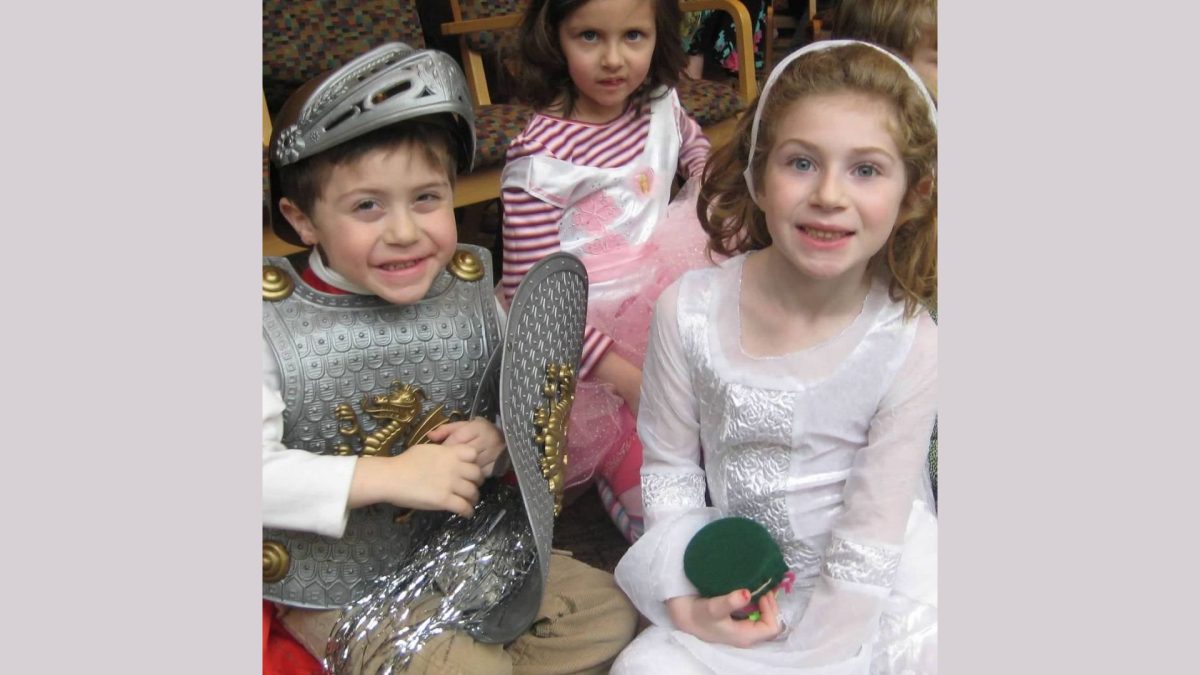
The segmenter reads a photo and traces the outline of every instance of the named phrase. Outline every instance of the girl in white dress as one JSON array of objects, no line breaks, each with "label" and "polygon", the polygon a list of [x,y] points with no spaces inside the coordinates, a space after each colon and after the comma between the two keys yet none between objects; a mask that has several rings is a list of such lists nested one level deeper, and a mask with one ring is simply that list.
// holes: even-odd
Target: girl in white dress
[{"label": "girl in white dress", "polygon": [[[619,656],[612,673],[664,672],[683,673],[790,673],[817,674],[936,673],[936,522],[924,459],[935,413],[937,328],[925,308],[936,302],[936,111],[919,78],[902,61],[878,47],[855,41],[823,41],[798,51],[773,69],[756,106],[729,145],[714,152],[701,189],[699,211],[714,251],[735,256],[716,268],[690,271],[663,293],[656,307],[645,365],[638,430],[646,451],[642,477],[647,529],[615,569],[618,583],[652,624]],[[758,620],[736,620],[754,588],[702,599],[684,574],[682,559],[689,540],[702,526],[724,515],[752,518],[771,532],[796,580],[790,591],[765,594]]]}]

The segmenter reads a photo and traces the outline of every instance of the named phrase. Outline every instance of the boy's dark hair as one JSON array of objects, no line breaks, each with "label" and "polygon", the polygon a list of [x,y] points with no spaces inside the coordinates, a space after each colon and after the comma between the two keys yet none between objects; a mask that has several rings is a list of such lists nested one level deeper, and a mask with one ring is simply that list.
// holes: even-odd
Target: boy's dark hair
[{"label": "boy's dark hair", "polygon": [[[559,41],[559,27],[566,18],[591,0],[531,0],[520,26],[518,84],[521,98],[536,110],[545,109],[561,97],[563,102],[562,116],[568,116],[573,109],[577,93],[569,75],[566,60]],[[682,16],[678,0],[649,0],[655,4],[655,47],[646,79],[630,98],[629,104],[638,110],[650,101],[652,93],[661,86],[674,88],[686,63],[680,32]]]},{"label": "boy's dark hair", "polygon": [[273,225],[277,235],[290,243],[303,245],[299,236],[278,210],[279,199],[287,198],[306,214],[311,216],[312,210],[332,172],[333,168],[354,162],[374,151],[392,152],[406,146],[420,152],[425,160],[435,167],[440,166],[445,172],[453,188],[457,173],[454,129],[448,122],[443,123],[438,115],[397,123],[362,135],[295,163],[282,167],[272,167],[272,171],[277,173],[278,194],[271,195],[274,203]]}]

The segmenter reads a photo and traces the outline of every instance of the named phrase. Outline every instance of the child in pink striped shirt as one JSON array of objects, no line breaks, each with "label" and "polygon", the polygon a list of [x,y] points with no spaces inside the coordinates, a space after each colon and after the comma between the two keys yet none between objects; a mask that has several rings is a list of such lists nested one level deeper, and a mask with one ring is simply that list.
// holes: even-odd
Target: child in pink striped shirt
[{"label": "child in pink striped shirt", "polygon": [[[711,147],[698,125],[683,109],[673,88],[686,62],[679,33],[681,14],[677,0],[532,0],[521,25],[521,85],[523,96],[538,111],[509,148],[502,178],[503,226],[503,296],[508,302],[526,272],[540,259],[559,249],[579,256],[589,272],[589,307],[583,356],[568,434],[568,487],[583,485],[596,476],[613,519],[630,542],[640,536],[642,508],[640,474],[642,450],[635,426],[650,316],[656,296],[684,270],[709,264],[704,252],[705,238],[696,216],[695,193]],[[691,179],[672,206],[670,189],[677,173]]]}]

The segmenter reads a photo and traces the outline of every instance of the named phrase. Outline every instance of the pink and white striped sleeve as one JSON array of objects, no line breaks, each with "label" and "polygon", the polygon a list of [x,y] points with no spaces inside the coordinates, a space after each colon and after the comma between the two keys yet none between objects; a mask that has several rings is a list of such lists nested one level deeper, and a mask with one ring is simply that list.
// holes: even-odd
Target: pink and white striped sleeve
[{"label": "pink and white striped sleeve", "polygon": [[[503,242],[501,286],[506,307],[512,300],[518,286],[525,275],[539,260],[561,249],[558,224],[564,210],[540,200],[525,190],[505,187],[501,194],[503,214],[502,238]],[[613,343],[611,339],[590,325],[585,325],[584,343],[579,376],[585,379]],[[526,147],[518,148],[515,143],[509,153],[509,160],[530,154]]]}]

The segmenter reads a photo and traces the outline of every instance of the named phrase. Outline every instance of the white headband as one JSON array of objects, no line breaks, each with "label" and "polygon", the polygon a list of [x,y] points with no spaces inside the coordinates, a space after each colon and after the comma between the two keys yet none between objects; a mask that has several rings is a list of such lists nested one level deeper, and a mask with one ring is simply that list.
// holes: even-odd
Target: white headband
[{"label": "white headband", "polygon": [[890,52],[874,44],[853,40],[822,40],[807,45],[789,55],[774,67],[764,85],[759,97],[752,124],[749,155],[747,161],[747,166],[743,173],[752,200],[757,204],[757,199],[752,174],[753,161],[763,106],[773,85],[781,73],[789,63],[804,54],[847,45],[858,44],[870,47],[886,55],[898,63],[917,87],[927,104],[931,120],[936,130],[937,124],[936,106],[923,82],[907,63]]}]

